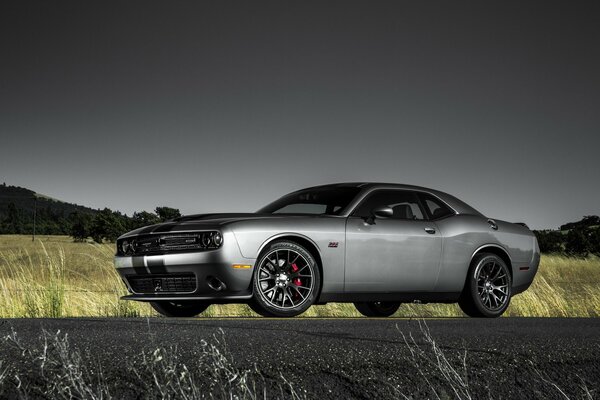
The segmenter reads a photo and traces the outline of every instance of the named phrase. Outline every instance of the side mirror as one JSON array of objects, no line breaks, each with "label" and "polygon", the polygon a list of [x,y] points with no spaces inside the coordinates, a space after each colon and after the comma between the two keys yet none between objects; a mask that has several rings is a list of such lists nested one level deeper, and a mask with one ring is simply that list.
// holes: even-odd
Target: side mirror
[{"label": "side mirror", "polygon": [[388,218],[393,216],[393,209],[389,207],[385,206],[381,206],[381,207],[374,208],[371,212],[373,216],[381,218]]},{"label": "side mirror", "polygon": [[372,210],[371,211],[371,216],[365,220],[369,224],[375,224],[375,219],[378,218],[388,218],[393,216],[393,209],[389,207],[385,206],[380,206],[382,207],[377,207]]}]

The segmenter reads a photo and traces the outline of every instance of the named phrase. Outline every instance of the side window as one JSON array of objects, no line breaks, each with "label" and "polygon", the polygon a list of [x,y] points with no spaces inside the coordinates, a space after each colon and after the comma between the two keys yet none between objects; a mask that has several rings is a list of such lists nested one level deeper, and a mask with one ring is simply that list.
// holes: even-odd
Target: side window
[{"label": "side window", "polygon": [[371,212],[374,208],[383,206],[392,208],[394,212],[392,219],[424,220],[423,213],[419,205],[418,199],[415,193],[404,190],[379,190],[370,194],[355,210],[352,215],[365,218],[370,216]]},{"label": "side window", "polygon": [[427,193],[420,194],[423,203],[432,220],[436,220],[444,218],[451,215],[456,214],[450,208],[441,201],[435,197]]}]

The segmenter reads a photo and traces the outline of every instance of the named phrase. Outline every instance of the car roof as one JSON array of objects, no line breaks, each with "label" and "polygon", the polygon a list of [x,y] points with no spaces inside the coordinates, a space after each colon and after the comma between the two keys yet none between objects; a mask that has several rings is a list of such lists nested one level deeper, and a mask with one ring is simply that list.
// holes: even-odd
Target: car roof
[{"label": "car roof", "polygon": [[459,214],[477,215],[482,216],[480,212],[475,209],[461,200],[450,194],[433,189],[420,186],[405,184],[377,182],[341,182],[315,186],[298,190],[299,191],[314,189],[323,189],[341,187],[349,187],[360,188],[362,193],[366,193],[372,189],[401,189],[419,191],[430,193],[439,198],[446,203]]}]

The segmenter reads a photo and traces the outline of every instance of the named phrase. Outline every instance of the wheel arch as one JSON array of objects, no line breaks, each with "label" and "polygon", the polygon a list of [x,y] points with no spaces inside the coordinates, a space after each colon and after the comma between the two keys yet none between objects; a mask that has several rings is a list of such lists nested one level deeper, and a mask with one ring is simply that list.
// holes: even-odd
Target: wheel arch
[{"label": "wheel arch", "polygon": [[491,243],[492,244],[485,244],[479,247],[472,253],[467,274],[465,278],[465,282],[458,302],[464,313],[472,317],[498,317],[505,311],[510,298],[510,296],[500,313],[494,314],[489,314],[489,311],[483,311],[475,304],[469,289],[469,281],[475,257],[483,253],[492,254],[503,260],[508,268],[511,281],[513,280],[512,260],[508,251],[501,246],[500,245]]},{"label": "wheel arch", "polygon": [[495,244],[485,244],[476,249],[473,253],[471,257],[469,265],[470,270],[471,263],[475,256],[482,253],[491,253],[496,255],[499,257],[507,264],[512,282],[513,276],[513,265],[512,260],[509,254],[502,246]]},{"label": "wheel arch", "polygon": [[269,238],[262,244],[257,253],[257,261],[259,260],[264,250],[273,243],[279,241],[290,241],[298,244],[304,247],[315,259],[321,277],[318,291],[317,302],[320,297],[324,279],[322,258],[320,252],[319,246],[311,239],[303,235],[295,233],[284,233]]}]

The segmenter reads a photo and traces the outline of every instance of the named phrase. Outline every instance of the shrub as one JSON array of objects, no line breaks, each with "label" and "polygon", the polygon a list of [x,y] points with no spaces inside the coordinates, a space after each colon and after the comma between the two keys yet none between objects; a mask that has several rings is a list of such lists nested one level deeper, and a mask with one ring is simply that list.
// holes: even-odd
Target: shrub
[{"label": "shrub", "polygon": [[590,243],[589,238],[591,233],[589,229],[585,228],[576,228],[569,231],[566,237],[565,250],[568,255],[584,257],[588,255],[590,250]]},{"label": "shrub", "polygon": [[534,231],[535,236],[536,235],[540,249],[541,253],[559,253],[563,252],[564,246],[564,238],[563,234],[559,231],[549,230],[543,230],[541,231]]}]

